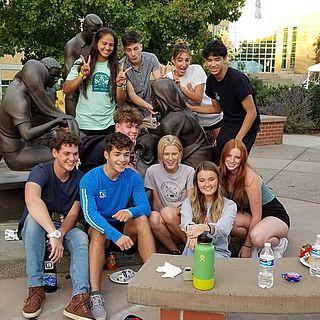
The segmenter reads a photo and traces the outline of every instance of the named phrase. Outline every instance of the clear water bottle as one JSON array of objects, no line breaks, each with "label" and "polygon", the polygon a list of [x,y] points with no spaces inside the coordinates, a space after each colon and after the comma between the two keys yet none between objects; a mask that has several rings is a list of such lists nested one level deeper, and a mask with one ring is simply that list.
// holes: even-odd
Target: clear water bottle
[{"label": "clear water bottle", "polygon": [[311,259],[310,274],[311,276],[320,277],[320,234],[317,234],[316,239],[312,246],[311,253]]},{"label": "clear water bottle", "polygon": [[43,274],[44,288],[45,292],[50,293],[51,293],[57,290],[57,273],[56,264],[52,262],[49,258],[51,251],[51,247],[50,242],[48,239],[46,242],[46,246],[44,262],[44,276]]},{"label": "clear water bottle", "polygon": [[258,284],[260,288],[271,288],[273,285],[273,279],[274,259],[274,255],[270,243],[265,243],[263,248],[260,254],[259,263]]}]

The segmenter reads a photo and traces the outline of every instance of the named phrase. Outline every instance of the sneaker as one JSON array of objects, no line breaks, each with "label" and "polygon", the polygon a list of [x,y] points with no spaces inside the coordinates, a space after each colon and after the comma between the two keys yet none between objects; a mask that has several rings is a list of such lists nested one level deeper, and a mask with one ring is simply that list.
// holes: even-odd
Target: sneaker
[{"label": "sneaker", "polygon": [[107,315],[106,316],[106,311],[104,307],[105,300],[101,294],[99,293],[95,293],[97,294],[91,294],[90,297],[89,303],[90,305],[91,313],[94,319],[99,320],[105,320]]},{"label": "sneaker", "polygon": [[261,250],[262,249],[254,246],[253,245],[251,252],[251,258],[258,258]]},{"label": "sneaker", "polygon": [[65,309],[64,308],[63,315],[71,319],[78,320],[90,320],[94,319],[91,313],[89,305],[89,293],[82,293],[74,296]]},{"label": "sneaker", "polygon": [[284,237],[282,239],[281,237],[279,244],[273,248],[273,250],[275,258],[282,258],[285,251],[288,245],[288,239]]},{"label": "sneaker", "polygon": [[39,286],[37,287],[29,287],[29,290],[28,295],[25,301],[24,300],[24,305],[22,310],[22,314],[24,318],[28,319],[37,317],[41,312],[42,310],[41,308],[46,297],[43,286]]}]

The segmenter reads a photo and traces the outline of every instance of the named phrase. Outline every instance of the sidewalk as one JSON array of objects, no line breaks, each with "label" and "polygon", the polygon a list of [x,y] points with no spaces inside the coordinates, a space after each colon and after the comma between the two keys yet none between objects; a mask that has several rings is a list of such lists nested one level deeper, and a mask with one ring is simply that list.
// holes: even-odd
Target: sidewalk
[{"label": "sidewalk", "polygon": [[[278,196],[287,209],[291,218],[293,236],[289,237],[290,243],[285,256],[297,256],[299,247],[306,241],[310,242],[314,240],[315,234],[320,232],[320,136],[285,135],[284,144],[272,146],[258,146],[253,148],[249,159],[251,164],[263,177],[269,186]],[[123,320],[127,314],[135,314],[140,316],[145,320],[159,320],[157,308],[149,308],[142,306],[131,305],[126,302],[126,286],[112,283],[108,278],[108,274],[103,274],[103,293],[105,297],[109,320]],[[21,309],[26,292],[26,277],[0,280],[1,296],[0,303],[1,319],[23,319],[20,315]],[[69,299],[71,288],[71,282],[62,274],[59,278],[59,283],[63,289],[54,294],[48,295],[42,315],[37,319],[67,319],[62,316],[62,311]],[[7,267],[21,269],[24,265],[22,242],[7,242],[3,240],[3,230],[0,239],[1,254],[0,259],[0,271]],[[319,315],[287,316],[228,314],[227,320],[301,320],[314,320],[319,319]],[[0,230],[5,229],[4,225],[0,226]]]}]

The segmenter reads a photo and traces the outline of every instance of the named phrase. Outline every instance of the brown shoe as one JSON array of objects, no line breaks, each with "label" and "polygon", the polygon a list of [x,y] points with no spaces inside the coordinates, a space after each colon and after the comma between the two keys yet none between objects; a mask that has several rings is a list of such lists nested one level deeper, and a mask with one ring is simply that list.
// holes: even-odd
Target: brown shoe
[{"label": "brown shoe", "polygon": [[74,296],[63,312],[63,314],[67,317],[71,319],[78,320],[90,320],[94,319],[91,314],[91,312],[89,306],[89,293],[81,293],[83,294],[78,294]]},{"label": "brown shoe", "polygon": [[27,298],[26,298],[22,312],[23,317],[27,319],[33,318],[38,316],[41,312],[41,308],[44,301],[45,301],[46,295],[42,286],[38,286],[40,287],[29,287],[29,290]]}]

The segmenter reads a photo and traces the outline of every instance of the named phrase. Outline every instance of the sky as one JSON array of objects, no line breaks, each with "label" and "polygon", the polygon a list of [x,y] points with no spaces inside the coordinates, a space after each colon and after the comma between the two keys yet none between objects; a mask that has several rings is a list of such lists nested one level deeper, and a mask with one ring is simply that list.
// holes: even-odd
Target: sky
[{"label": "sky", "polygon": [[258,37],[270,34],[270,30],[275,29],[278,23],[285,18],[312,13],[319,13],[319,20],[320,18],[320,0],[260,0],[261,6],[261,19],[255,18],[255,4],[256,0],[247,0],[245,6],[242,11],[242,15],[236,23],[233,23],[230,29],[230,36],[232,41],[236,44],[243,37],[252,40],[256,39]]}]

